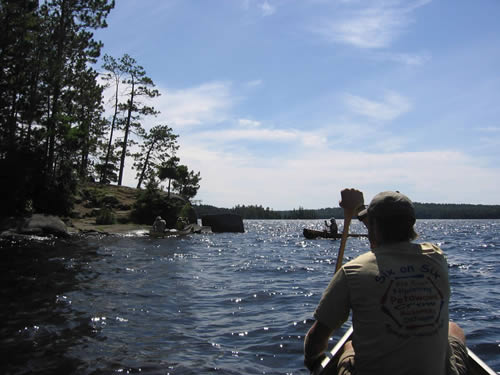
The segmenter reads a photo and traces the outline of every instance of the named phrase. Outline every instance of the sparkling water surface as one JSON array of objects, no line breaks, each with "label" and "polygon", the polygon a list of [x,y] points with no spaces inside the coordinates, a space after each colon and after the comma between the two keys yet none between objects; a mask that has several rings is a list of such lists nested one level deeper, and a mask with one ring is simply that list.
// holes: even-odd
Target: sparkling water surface
[{"label": "sparkling water surface", "polygon": [[[2,351],[0,374],[212,374],[308,374],[302,363],[303,338],[312,323],[312,314],[334,271],[340,241],[322,240],[307,240],[301,235],[304,227],[322,229],[323,220],[267,221],[245,221],[245,234],[197,234],[179,238],[155,239],[144,236],[77,237],[68,240],[31,241],[24,243],[0,242],[3,258],[0,275],[2,283],[0,340]],[[440,245],[448,257],[452,294],[449,316],[465,329],[468,340],[468,346],[496,371],[500,371],[500,312],[499,265],[496,253],[500,246],[500,220],[421,220],[416,223],[420,241],[431,241]],[[349,238],[344,260],[351,259],[370,249],[366,238]],[[355,221],[350,232],[363,233],[365,228]]]}]

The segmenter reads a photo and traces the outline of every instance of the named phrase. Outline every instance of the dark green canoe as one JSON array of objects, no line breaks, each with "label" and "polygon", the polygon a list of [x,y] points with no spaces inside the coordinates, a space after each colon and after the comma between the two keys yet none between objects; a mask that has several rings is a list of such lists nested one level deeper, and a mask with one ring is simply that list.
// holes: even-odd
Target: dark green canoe
[{"label": "dark green canoe", "polygon": [[[338,361],[342,352],[342,349],[346,342],[350,340],[353,330],[351,325],[351,327],[327,354],[327,357],[322,362],[312,373],[312,375],[325,375],[336,374],[336,370]],[[474,353],[468,348],[467,349],[469,356],[469,368],[468,375],[496,375],[496,373]]]},{"label": "dark green canoe", "polygon": [[[335,239],[339,239],[343,236],[342,235],[341,233],[333,234],[327,231],[323,231],[306,228],[303,229],[303,234],[305,238],[310,239],[320,238]],[[348,234],[349,237],[367,237],[367,234],[350,234],[352,233]]]}]

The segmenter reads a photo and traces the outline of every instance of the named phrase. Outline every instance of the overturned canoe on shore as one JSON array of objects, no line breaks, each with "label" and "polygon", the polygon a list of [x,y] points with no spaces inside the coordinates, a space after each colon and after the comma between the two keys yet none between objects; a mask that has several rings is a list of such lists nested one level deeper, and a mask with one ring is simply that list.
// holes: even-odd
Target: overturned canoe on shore
[{"label": "overturned canoe on shore", "polygon": [[[305,238],[310,239],[320,238],[335,239],[339,239],[343,236],[342,235],[341,233],[333,234],[327,231],[323,231],[306,228],[303,229],[303,234]],[[352,237],[367,237],[367,234],[350,234],[347,236]]]},{"label": "overturned canoe on shore", "polygon": [[[327,352],[327,356],[314,370],[311,374],[314,375],[323,375],[336,374],[338,362],[343,351],[343,348],[346,342],[350,340],[353,332],[352,325],[349,329],[329,352]],[[475,354],[468,347],[467,350],[469,356],[468,371],[467,375],[497,375],[494,371]]]}]

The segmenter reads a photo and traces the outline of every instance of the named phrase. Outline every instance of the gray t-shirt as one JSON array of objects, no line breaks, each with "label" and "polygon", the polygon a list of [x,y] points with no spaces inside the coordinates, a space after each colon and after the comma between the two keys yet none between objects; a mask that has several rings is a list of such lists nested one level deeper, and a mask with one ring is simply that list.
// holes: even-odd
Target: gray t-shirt
[{"label": "gray t-shirt", "polygon": [[353,344],[356,354],[356,370],[359,375],[372,374],[423,374],[442,375],[446,374],[448,339],[448,306],[450,293],[447,262],[440,248],[430,243],[418,244],[403,242],[379,247],[358,257],[344,265],[334,276],[324,293],[315,313],[316,320],[334,329],[338,328],[348,319],[349,311],[353,311],[352,319],[354,331]]}]

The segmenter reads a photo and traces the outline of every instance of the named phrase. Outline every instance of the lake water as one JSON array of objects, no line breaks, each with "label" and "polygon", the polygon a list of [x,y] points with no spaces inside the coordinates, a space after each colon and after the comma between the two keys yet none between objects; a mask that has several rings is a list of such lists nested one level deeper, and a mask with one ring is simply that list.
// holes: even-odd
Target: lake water
[{"label": "lake water", "polygon": [[[312,314],[323,290],[333,274],[340,241],[303,239],[303,227],[322,228],[321,220],[297,221],[245,221],[245,234],[199,234],[180,238],[156,239],[134,236],[77,237],[67,240],[19,243],[2,242],[0,331],[1,355],[0,374],[254,374],[309,374],[302,364],[303,338],[312,322]],[[452,288],[450,316],[466,330],[469,347],[496,371],[500,371],[500,300],[498,251],[500,247],[500,221],[464,220],[421,220],[416,223],[420,241],[437,242],[447,254]],[[368,239],[353,238],[348,240],[345,259],[350,259],[368,250]],[[353,222],[351,233],[365,232],[359,222]]]}]

